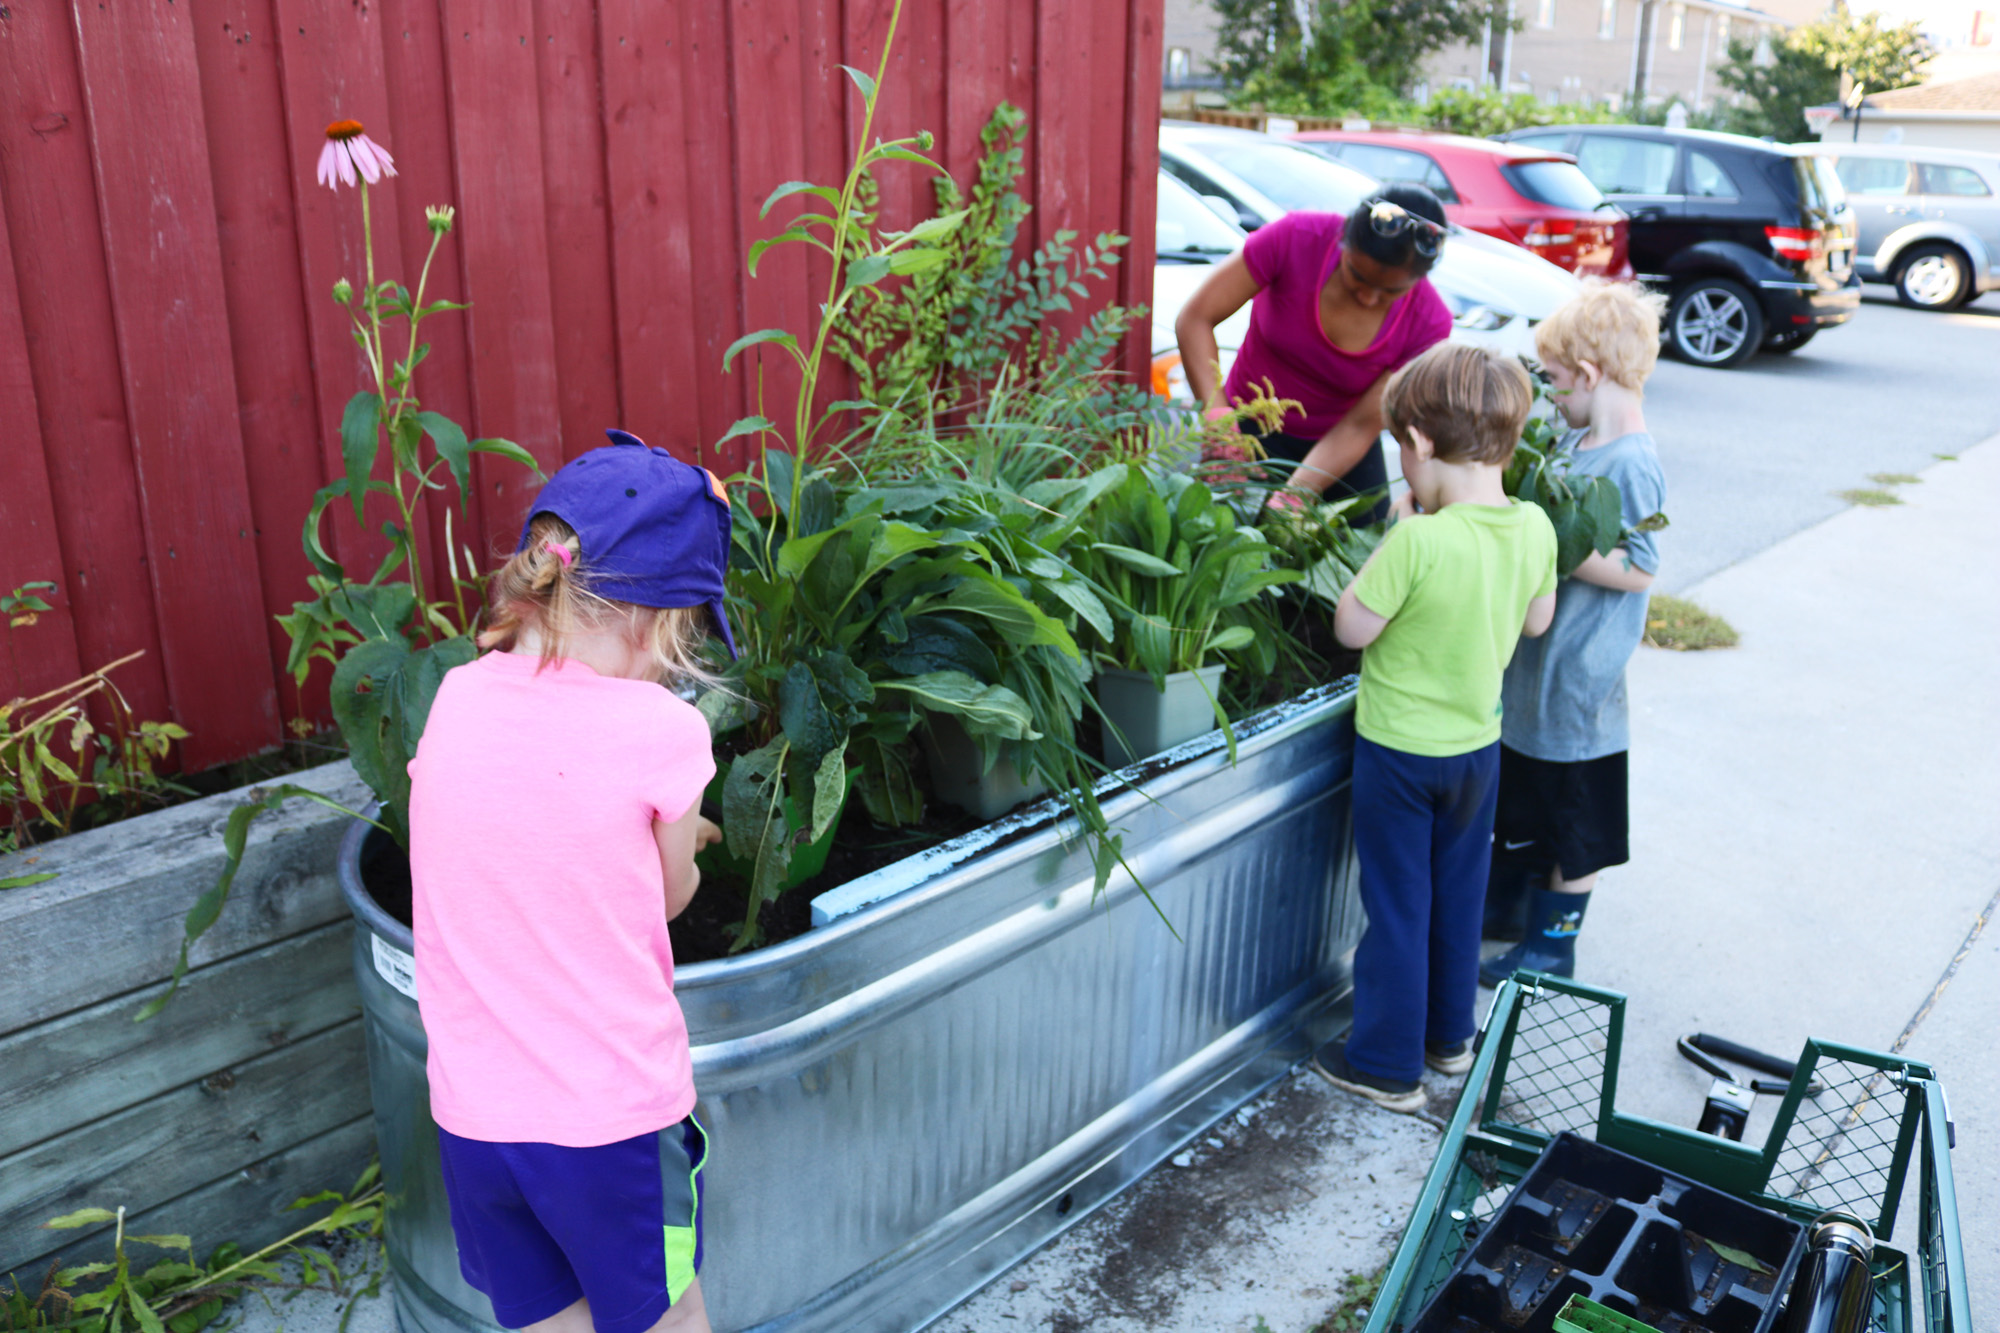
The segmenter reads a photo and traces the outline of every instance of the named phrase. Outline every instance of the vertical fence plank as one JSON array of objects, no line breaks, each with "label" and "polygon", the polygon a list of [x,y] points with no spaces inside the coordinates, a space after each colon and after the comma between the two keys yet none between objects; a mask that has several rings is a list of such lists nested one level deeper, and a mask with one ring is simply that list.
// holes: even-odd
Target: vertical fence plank
[{"label": "vertical fence plank", "polygon": [[199,75],[188,9],[177,6],[82,6],[76,8],[80,67],[89,108],[118,338],[166,676],[175,718],[193,733],[183,746],[189,766],[199,768],[274,744],[280,735],[273,674],[266,653],[241,651],[265,640],[259,582],[207,148],[202,129]]},{"label": "vertical fence plank", "polygon": [[605,443],[604,429],[620,424],[601,87],[599,75],[596,6],[588,0],[535,0],[537,76],[540,98],[552,306],[558,361],[558,393],[565,459]]},{"label": "vertical fence plank", "polygon": [[[556,362],[539,104],[526,90],[535,87],[534,16],[528,0],[443,0],[444,36],[454,158],[467,224],[458,232],[466,286],[474,295],[469,321],[475,424],[480,435],[513,438],[553,472],[563,457],[557,398]],[[539,484],[528,470],[506,460],[481,457],[474,465],[485,491],[488,540],[498,543],[514,537]]]},{"label": "vertical fence plank", "polygon": [[[729,78],[737,111],[726,151],[734,153],[740,243],[746,248],[756,240],[777,235],[801,199],[785,199],[761,220],[757,212],[774,187],[806,175],[805,148],[799,129],[804,111],[805,62],[800,49],[800,0],[730,0]],[[810,295],[804,246],[784,245],[766,252],[742,289],[746,332],[777,327],[793,334],[805,350],[818,318]],[[802,378],[792,358],[776,346],[763,345],[740,356],[734,373],[745,376],[752,409],[774,420],[794,449],[806,443],[789,437]]]},{"label": "vertical fence plank", "polygon": [[[28,582],[49,581],[59,584],[57,592],[40,596],[52,609],[37,616],[33,623],[12,627],[0,616],[0,699],[32,697],[81,675],[70,599],[62,592],[63,564],[41,438],[38,410],[13,267],[0,265],[0,420],[11,424],[0,435],[0,517],[0,594]],[[5,210],[0,208],[0,256],[12,253]]]},{"label": "vertical fence plank", "polygon": [[692,296],[700,316],[695,325],[694,359],[688,381],[672,387],[694,399],[701,462],[722,474],[747,466],[754,442],[739,437],[718,453],[713,446],[735,421],[751,412],[753,377],[741,368],[725,375],[721,363],[727,347],[749,328],[744,319],[745,237],[738,198],[738,165],[729,149],[736,108],[727,69],[730,30],[726,0],[693,0],[680,6],[681,78],[694,93],[686,101],[683,134],[684,199],[680,206],[692,267]]},{"label": "vertical fence plank", "polygon": [[[1126,82],[1122,123],[1124,130],[1121,203],[1122,231],[1130,237],[1120,275],[1117,300],[1126,307],[1152,306],[1152,276],[1155,268],[1158,171],[1158,119],[1163,77],[1163,15],[1160,0],[1128,0],[1127,25]],[[1124,340],[1121,361],[1126,374],[1147,383],[1151,358],[1150,316],[1134,322]]]},{"label": "vertical fence plank", "polygon": [[[647,0],[601,0],[599,7],[599,57],[602,74],[607,196],[611,257],[617,277],[614,305],[621,400],[621,426],[687,459],[695,458],[702,439],[693,404],[699,326],[719,320],[733,324],[734,300],[720,311],[699,300],[690,238],[689,101],[695,90],[683,76],[682,15]],[[721,181],[705,174],[700,189],[728,198],[726,173]],[[684,9],[706,11],[722,0],[689,0]]]},{"label": "vertical fence plank", "polygon": [[[1037,150],[1036,172],[1033,182],[1037,203],[1039,243],[1047,243],[1059,229],[1079,232],[1078,242],[1089,240],[1089,203],[1098,183],[1092,178],[1091,119],[1099,70],[1088,42],[1078,38],[1092,28],[1090,0],[1040,0],[1037,10],[1036,112],[1033,127]],[[1049,323],[1066,338],[1083,323],[1079,313],[1055,316]]]},{"label": "vertical fence plank", "polygon": [[71,30],[63,10],[47,4],[15,6],[0,29],[0,196],[8,213],[14,272],[62,558],[61,571],[41,575],[63,583],[81,665],[91,669],[138,650],[147,655],[119,671],[118,686],[141,718],[164,719],[169,711],[125,408],[85,109]]},{"label": "vertical fence plank", "polygon": [[327,719],[324,673],[303,699],[284,669],[290,641],[274,618],[308,595],[307,579],[313,571],[299,543],[299,525],[326,474],[319,443],[318,407],[290,181],[292,157],[286,137],[277,43],[269,0],[193,0],[191,8],[213,185],[246,469],[262,587],[265,632],[285,718]]},{"label": "vertical fence plank", "polygon": [[[355,394],[374,386],[366,362],[353,340],[350,310],[335,303],[330,296],[337,279],[346,278],[358,291],[367,279],[361,213],[356,190],[343,185],[334,191],[317,184],[315,172],[329,122],[353,118],[400,161],[405,151],[390,112],[384,74],[381,16],[374,8],[337,0],[271,0],[280,49],[287,141],[292,152],[288,173],[300,242],[299,257],[317,392],[320,448],[329,479],[344,477],[339,426],[344,407]],[[357,525],[350,505],[330,504],[323,518],[324,539],[351,577],[366,580],[390,547],[379,531],[396,513],[383,497],[369,497],[365,524]],[[377,279],[411,280],[396,220],[403,191],[397,178],[385,178],[369,190]],[[377,476],[387,474],[378,461]]]},{"label": "vertical fence plank", "polygon": [[[432,242],[423,207],[460,203],[452,161],[441,21],[436,0],[374,0],[380,15],[382,68],[391,125],[398,131],[394,149],[399,172],[396,220],[401,249],[415,268],[404,276],[414,286]],[[415,376],[415,387],[422,404],[469,429],[473,419],[466,314],[448,311],[424,323],[421,338],[432,347]],[[488,570],[501,555],[485,539],[483,488],[474,485],[461,497],[454,486],[429,495],[425,508],[424,532],[431,571],[444,572],[469,549],[479,569]],[[425,288],[425,300],[466,301],[457,231],[439,242]],[[447,533],[454,549],[447,556]]]}]

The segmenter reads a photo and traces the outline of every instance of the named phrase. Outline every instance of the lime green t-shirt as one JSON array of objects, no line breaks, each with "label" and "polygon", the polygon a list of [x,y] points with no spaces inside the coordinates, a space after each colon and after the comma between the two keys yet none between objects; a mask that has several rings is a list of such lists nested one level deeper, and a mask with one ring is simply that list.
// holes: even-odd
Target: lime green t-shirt
[{"label": "lime green t-shirt", "polygon": [[1515,651],[1530,600],[1554,592],[1556,537],[1545,512],[1535,505],[1515,502],[1504,508],[1461,503],[1401,521],[1392,528],[1353,585],[1360,603],[1389,622],[1364,652],[1356,728],[1369,741],[1412,754],[1441,757],[1467,753],[1495,742],[1501,734],[1501,686],[1504,669]]}]

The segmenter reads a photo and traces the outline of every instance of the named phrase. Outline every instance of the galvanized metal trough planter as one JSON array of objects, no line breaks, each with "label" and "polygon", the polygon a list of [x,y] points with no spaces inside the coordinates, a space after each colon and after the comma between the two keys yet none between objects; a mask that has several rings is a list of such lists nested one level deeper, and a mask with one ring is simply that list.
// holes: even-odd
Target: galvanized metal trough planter
[{"label": "galvanized metal trough planter", "polygon": [[[1106,789],[1105,806],[1149,895],[1124,875],[1094,896],[1089,853],[1049,801],[821,896],[809,934],[735,959],[685,966],[675,980],[691,1033],[700,1111],[712,1135],[704,1292],[718,1331],[916,1330],[1120,1190],[1279,1076],[1336,1022],[1362,921],[1353,881],[1349,812],[1352,681],[1324,687],[1242,723],[1235,765],[1216,732],[1127,770],[1142,791]],[[424,1078],[425,1041],[406,973],[411,936],[362,890],[357,866],[366,825],[356,824],[344,847],[341,881],[363,929],[354,936],[383,1169],[391,1197],[389,1249],[403,1333],[494,1329],[489,1305],[459,1277]]]}]

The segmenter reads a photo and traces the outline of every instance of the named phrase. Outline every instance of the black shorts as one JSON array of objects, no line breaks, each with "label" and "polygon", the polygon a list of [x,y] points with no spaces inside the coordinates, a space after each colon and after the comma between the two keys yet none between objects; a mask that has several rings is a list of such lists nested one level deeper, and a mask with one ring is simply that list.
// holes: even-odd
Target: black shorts
[{"label": "black shorts", "polygon": [[[1324,500],[1335,501],[1352,496],[1374,494],[1379,498],[1364,512],[1354,512],[1347,515],[1349,525],[1357,527],[1380,521],[1387,514],[1389,482],[1384,454],[1378,440],[1367,450],[1345,476],[1329,482],[1323,493]],[[1245,434],[1255,434],[1268,457],[1293,463],[1301,463],[1317,441],[1278,432],[1260,435],[1241,426]]]},{"label": "black shorts", "polygon": [[1501,745],[1499,787],[1494,830],[1495,853],[1523,859],[1538,870],[1559,869],[1564,880],[1575,880],[1629,860],[1627,752],[1576,762],[1547,761],[1527,756]]}]

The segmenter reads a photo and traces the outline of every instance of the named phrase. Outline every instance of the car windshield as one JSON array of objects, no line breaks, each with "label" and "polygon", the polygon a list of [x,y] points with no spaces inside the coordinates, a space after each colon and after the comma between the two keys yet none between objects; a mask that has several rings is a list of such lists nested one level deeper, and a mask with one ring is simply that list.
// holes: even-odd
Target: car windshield
[{"label": "car windshield", "polygon": [[1185,184],[1164,172],[1159,177],[1156,250],[1162,255],[1213,255],[1219,257],[1234,253],[1243,243],[1243,233],[1223,220]]},{"label": "car windshield", "polygon": [[1348,214],[1377,185],[1373,179],[1304,148],[1284,143],[1218,138],[1201,140],[1198,150],[1288,211],[1311,210]]},{"label": "car windshield", "polygon": [[1503,174],[1520,194],[1531,201],[1546,205],[1590,211],[1605,203],[1603,193],[1571,162],[1545,160],[1508,163],[1502,167]]}]

